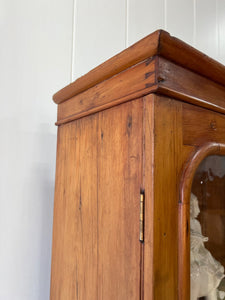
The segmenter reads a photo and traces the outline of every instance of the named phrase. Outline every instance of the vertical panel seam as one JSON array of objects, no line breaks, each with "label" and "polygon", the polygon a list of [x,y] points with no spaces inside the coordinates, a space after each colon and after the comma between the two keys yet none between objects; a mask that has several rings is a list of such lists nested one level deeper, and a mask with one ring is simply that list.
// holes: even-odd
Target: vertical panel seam
[{"label": "vertical panel seam", "polygon": [[75,59],[75,46],[76,28],[76,23],[77,17],[76,19],[77,13],[77,0],[73,0],[72,23],[72,38],[71,55],[71,60],[70,77],[70,82],[74,81],[73,80],[74,69]]},{"label": "vertical panel seam", "polygon": [[[145,129],[146,115],[145,111],[146,107],[146,100],[144,96],[142,99],[142,158],[141,165],[142,163],[141,174],[142,180],[141,184],[141,188],[144,192],[145,194],[145,136],[146,132]],[[140,243],[140,300],[144,300],[144,278],[145,274],[144,263],[145,256],[144,258],[144,244]],[[144,209],[144,227],[143,229],[145,233],[145,217],[146,219],[145,212],[145,206]]]},{"label": "vertical panel seam", "polygon": [[167,0],[164,0],[164,29],[167,30]]},{"label": "vertical panel seam", "polygon": [[219,32],[219,14],[218,16],[219,12],[219,8],[218,10],[219,5],[218,4],[218,0],[216,0],[216,27],[217,43],[217,59],[219,59],[220,53],[220,42],[219,35],[220,37]]},{"label": "vertical panel seam", "polygon": [[193,15],[194,13],[193,20],[194,24],[193,25],[193,44],[196,48],[196,0],[193,0]]},{"label": "vertical panel seam", "polygon": [[125,0],[125,48],[129,47],[128,46],[128,30],[129,24],[128,26],[129,16],[129,0]]},{"label": "vertical panel seam", "polygon": [[[100,120],[102,113],[98,113],[96,118],[97,126],[97,157],[96,161],[97,167],[97,284],[99,280],[99,168],[100,162],[99,155],[101,143],[101,137],[100,139],[101,133],[100,135],[101,130],[99,124],[100,126]],[[97,286],[97,299],[99,299],[99,283]],[[101,296],[103,297],[102,294]]]}]

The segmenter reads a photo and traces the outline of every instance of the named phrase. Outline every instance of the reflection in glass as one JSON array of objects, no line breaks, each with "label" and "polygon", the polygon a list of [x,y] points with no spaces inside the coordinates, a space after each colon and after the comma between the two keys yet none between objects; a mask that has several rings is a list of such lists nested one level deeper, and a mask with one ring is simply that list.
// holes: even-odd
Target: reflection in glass
[{"label": "reflection in glass", "polygon": [[197,170],[193,180],[191,197],[190,202],[190,212],[191,252],[191,300],[204,299],[210,300],[225,299],[225,281],[224,277],[225,257],[225,156],[215,156],[209,156],[203,160]]}]

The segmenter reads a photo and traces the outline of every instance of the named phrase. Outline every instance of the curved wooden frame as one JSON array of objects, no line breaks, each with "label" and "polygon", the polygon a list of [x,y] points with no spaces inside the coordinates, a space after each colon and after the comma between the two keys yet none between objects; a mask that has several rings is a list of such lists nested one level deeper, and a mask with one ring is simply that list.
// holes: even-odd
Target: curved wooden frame
[{"label": "curved wooden frame", "polygon": [[213,142],[204,144],[196,148],[194,152],[188,160],[184,167],[181,179],[179,194],[179,253],[178,262],[179,266],[178,279],[179,283],[178,288],[179,286],[179,300],[190,300],[190,235],[190,196],[193,178],[196,171],[199,165],[203,159],[210,155],[225,155],[225,144],[215,143]]}]

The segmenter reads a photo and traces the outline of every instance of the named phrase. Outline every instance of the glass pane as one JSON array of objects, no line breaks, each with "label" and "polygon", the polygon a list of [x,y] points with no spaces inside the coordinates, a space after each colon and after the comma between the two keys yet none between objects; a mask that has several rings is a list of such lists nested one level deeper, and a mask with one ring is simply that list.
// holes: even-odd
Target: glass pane
[{"label": "glass pane", "polygon": [[225,257],[225,156],[220,156],[212,155],[203,160],[197,170],[193,180],[191,197],[190,202],[190,225],[191,233],[190,237],[191,251],[191,300],[204,299],[212,300],[225,299],[225,281],[224,277]]}]

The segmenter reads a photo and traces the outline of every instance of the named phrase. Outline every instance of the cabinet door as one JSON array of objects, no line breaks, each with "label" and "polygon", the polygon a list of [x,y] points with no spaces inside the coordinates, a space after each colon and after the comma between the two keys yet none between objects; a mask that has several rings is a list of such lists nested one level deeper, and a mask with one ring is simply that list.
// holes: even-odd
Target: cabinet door
[{"label": "cabinet door", "polygon": [[179,299],[183,300],[210,299],[223,299],[225,295],[225,282],[224,278],[225,256],[224,244],[225,242],[225,221],[224,217],[225,213],[225,195],[224,191],[225,183],[225,138],[224,134],[225,122],[225,116],[221,114],[187,104],[183,104],[183,144],[191,146],[188,158],[184,161],[179,190],[179,277]]},{"label": "cabinet door", "polygon": [[54,218],[52,261],[51,300],[122,300],[126,299],[135,300],[140,299],[141,269],[141,245],[139,241],[139,197],[142,180],[142,130],[143,116],[142,100],[138,99],[61,126],[58,130],[58,139]]},{"label": "cabinet door", "polygon": [[225,274],[224,270],[225,264],[225,156],[211,155],[205,158],[200,164],[197,169],[193,180],[191,197],[190,202],[190,251],[191,294],[191,299],[196,299],[203,297],[210,299],[224,299],[225,295]]}]

